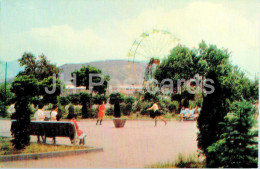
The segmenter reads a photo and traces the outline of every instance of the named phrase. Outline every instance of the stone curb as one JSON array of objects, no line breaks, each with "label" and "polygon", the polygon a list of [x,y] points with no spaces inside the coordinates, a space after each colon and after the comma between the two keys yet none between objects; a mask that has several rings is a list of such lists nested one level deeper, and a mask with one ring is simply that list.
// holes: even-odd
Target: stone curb
[{"label": "stone curb", "polygon": [[36,160],[44,158],[62,157],[72,155],[76,155],[93,152],[98,152],[103,151],[103,148],[93,148],[89,149],[73,150],[66,151],[48,152],[40,153],[26,154],[12,155],[0,156],[0,162],[14,161],[27,160]]}]

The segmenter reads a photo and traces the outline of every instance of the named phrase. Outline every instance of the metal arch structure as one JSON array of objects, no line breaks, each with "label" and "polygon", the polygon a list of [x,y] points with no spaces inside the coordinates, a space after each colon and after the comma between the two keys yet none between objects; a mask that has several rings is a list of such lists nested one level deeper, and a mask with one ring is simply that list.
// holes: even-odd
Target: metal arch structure
[{"label": "metal arch structure", "polygon": [[165,57],[169,54],[171,49],[175,47],[180,41],[180,40],[173,35],[173,34],[168,31],[164,30],[153,29],[152,31],[143,33],[134,41],[128,54],[128,59],[129,63],[133,62],[132,63],[135,76],[138,77],[138,73],[136,72],[135,65],[136,60],[144,60],[148,62],[148,64],[146,68],[144,79],[144,86],[147,81],[149,81],[153,76],[154,71],[156,68],[156,66],[160,64],[160,60]]}]

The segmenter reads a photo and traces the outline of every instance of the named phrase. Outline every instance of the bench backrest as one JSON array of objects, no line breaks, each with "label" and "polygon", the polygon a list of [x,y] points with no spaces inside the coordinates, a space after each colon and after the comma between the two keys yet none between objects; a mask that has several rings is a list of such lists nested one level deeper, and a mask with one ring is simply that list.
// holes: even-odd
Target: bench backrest
[{"label": "bench backrest", "polygon": [[[30,135],[43,135],[48,137],[52,137],[56,136],[65,137],[75,138],[77,135],[76,128],[73,122],[63,122],[45,121],[32,121],[30,124]],[[15,127],[16,120],[12,120],[12,124],[11,129],[14,127]]]}]

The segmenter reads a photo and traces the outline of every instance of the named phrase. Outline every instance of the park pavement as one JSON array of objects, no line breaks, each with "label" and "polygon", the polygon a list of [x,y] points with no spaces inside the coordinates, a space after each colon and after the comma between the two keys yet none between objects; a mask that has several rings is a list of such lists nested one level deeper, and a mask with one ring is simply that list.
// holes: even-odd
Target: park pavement
[{"label": "park pavement", "polygon": [[[158,121],[158,126],[154,128],[154,121],[150,120],[128,120],[124,128],[114,128],[112,120],[107,120],[103,121],[103,125],[96,125],[96,121],[91,120],[89,121],[84,121],[78,122],[79,128],[83,130],[88,135],[86,139],[86,146],[105,148],[103,152],[97,152],[71,156],[61,157],[22,161],[4,162],[0,165],[6,168],[10,167],[15,168],[61,168],[140,168],[159,162],[163,162],[174,161],[177,157],[179,153],[190,154],[196,153],[197,149],[197,143],[196,139],[198,131],[196,127],[196,122],[192,121],[186,121],[182,122],[176,121],[168,121],[166,127],[163,122]],[[10,135],[9,131],[11,123],[6,120],[0,120],[0,135]],[[69,138],[57,138],[57,144],[70,144]],[[32,136],[32,141],[36,141],[36,137]]]}]

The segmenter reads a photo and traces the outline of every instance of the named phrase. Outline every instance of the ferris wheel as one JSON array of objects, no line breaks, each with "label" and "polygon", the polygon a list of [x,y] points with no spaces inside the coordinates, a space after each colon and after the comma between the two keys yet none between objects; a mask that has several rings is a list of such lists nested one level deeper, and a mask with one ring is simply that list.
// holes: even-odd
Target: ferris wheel
[{"label": "ferris wheel", "polygon": [[144,61],[148,64],[145,71],[144,78],[144,83],[153,77],[154,70],[156,69],[156,66],[160,64],[160,60],[170,54],[170,50],[176,46],[179,42],[180,40],[177,38],[171,33],[169,31],[153,29],[152,31],[143,33],[134,41],[130,50],[128,54],[128,60],[130,64],[132,64],[133,71],[136,77],[138,77],[140,73],[136,71],[135,62],[138,61]]}]

